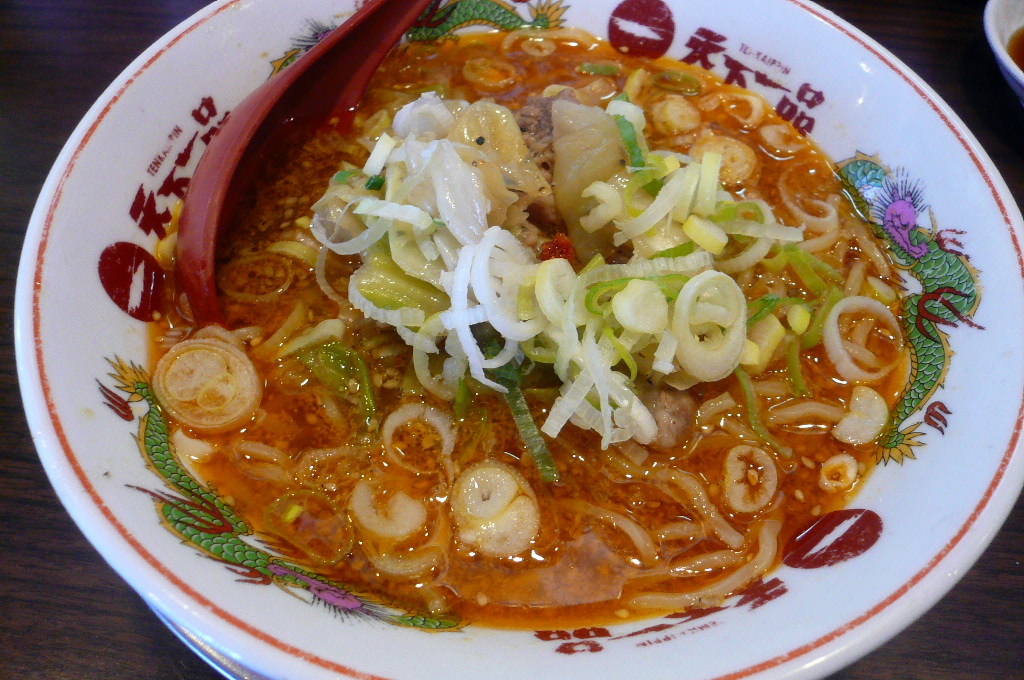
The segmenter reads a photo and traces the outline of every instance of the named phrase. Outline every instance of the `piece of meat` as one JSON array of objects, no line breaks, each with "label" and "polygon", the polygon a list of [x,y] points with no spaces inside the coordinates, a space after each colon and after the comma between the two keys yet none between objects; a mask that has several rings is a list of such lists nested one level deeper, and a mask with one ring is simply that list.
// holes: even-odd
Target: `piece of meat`
[{"label": "piece of meat", "polygon": [[[553,101],[560,100],[577,101],[571,89],[566,89],[551,97],[531,96],[515,114],[517,122],[523,134],[523,138],[532,157],[547,181],[551,182],[554,163],[552,109]],[[526,208],[531,220],[544,234],[549,236],[566,231],[564,221],[556,207],[553,193],[538,198]]]},{"label": "piece of meat", "polygon": [[552,143],[553,133],[552,110],[553,97],[531,96],[515,114],[517,122],[523,134],[523,138],[534,160],[550,183],[554,157]]},{"label": "piece of meat", "polygon": [[693,432],[696,406],[694,398],[687,392],[668,387],[655,387],[651,386],[640,391],[640,399],[652,414],[658,426],[658,433],[649,446],[662,450],[673,449],[688,442]]}]

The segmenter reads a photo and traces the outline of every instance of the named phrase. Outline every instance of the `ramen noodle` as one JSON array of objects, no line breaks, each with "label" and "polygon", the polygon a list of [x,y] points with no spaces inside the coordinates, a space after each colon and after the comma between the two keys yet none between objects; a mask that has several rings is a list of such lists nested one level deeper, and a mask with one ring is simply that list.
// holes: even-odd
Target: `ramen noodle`
[{"label": "ramen noodle", "polygon": [[159,324],[153,388],[172,425],[175,451],[284,556],[385,603],[416,612],[497,626],[529,627],[606,622],[716,605],[778,565],[787,543],[823,514],[846,504],[867,475],[906,368],[891,264],[839,186],[830,161],[758,96],[687,64],[624,55],[579,30],[465,36],[443,44],[398,48],[379,68],[349,134],[307,130],[271,158],[218,248],[217,282],[228,327],[193,328],[186,303],[172,292]]}]

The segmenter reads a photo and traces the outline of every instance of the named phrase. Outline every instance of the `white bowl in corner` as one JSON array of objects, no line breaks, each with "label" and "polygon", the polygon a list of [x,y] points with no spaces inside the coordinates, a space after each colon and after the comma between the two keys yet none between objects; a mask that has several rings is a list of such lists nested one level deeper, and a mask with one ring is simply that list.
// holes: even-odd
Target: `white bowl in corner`
[{"label": "white bowl in corner", "polygon": [[983,19],[985,35],[1003,76],[1019,99],[1024,105],[1024,70],[1013,61],[1008,52],[1007,47],[1013,34],[1024,26],[1024,3],[1014,0],[989,0],[985,7]]}]

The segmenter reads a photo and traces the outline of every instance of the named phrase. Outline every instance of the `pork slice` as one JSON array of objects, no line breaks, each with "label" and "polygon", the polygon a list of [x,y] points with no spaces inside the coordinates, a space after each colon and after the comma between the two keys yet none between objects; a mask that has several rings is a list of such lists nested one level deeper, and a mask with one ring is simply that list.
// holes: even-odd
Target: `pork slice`
[{"label": "pork slice", "polygon": [[553,139],[552,104],[554,99],[550,97],[530,96],[515,115],[525,142],[534,160],[550,183],[554,156],[552,143]]},{"label": "pork slice", "polygon": [[[552,180],[554,161],[552,105],[557,100],[576,101],[576,97],[571,90],[565,89],[553,97],[531,96],[515,114],[526,145],[532,157],[549,184]],[[526,208],[531,222],[537,226],[543,234],[550,237],[557,233],[566,231],[564,221],[556,206],[554,193],[539,197]]]},{"label": "pork slice", "polygon": [[662,450],[669,450],[688,443],[694,428],[696,405],[694,398],[687,392],[668,387],[649,387],[640,391],[640,399],[652,414],[658,427],[658,433],[649,446]]}]

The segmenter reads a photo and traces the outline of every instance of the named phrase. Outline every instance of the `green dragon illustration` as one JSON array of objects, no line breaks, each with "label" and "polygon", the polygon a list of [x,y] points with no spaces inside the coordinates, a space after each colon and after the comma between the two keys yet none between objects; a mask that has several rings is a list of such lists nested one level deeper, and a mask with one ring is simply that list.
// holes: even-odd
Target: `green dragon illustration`
[{"label": "green dragon illustration", "polygon": [[313,602],[325,606],[338,615],[371,618],[399,625],[428,629],[454,628],[460,623],[454,618],[435,618],[396,611],[363,595],[357,595],[349,587],[324,578],[307,569],[278,557],[242,538],[253,535],[251,529],[213,490],[201,484],[182,466],[171,443],[166,421],[152,392],[146,372],[138,365],[115,359],[108,361],[114,370],[109,374],[118,390],[129,395],[124,397],[108,387],[100,385],[108,406],[125,420],[133,420],[135,416],[130,403],[142,402],[146,407],[139,417],[139,429],[135,439],[148,466],[164,479],[171,492],[135,488],[150,495],[155,501],[162,523],[185,542],[212,559],[225,563],[245,582],[305,589],[310,593]]},{"label": "green dragon illustration", "polygon": [[545,29],[563,26],[562,17],[567,8],[563,0],[541,0],[528,6],[530,20],[524,19],[513,5],[502,0],[453,0],[445,4],[440,0],[433,0],[407,35],[408,40],[416,42],[452,39],[454,31],[470,25],[485,25],[504,30],[513,30],[525,28]]},{"label": "green dragon illustration", "polygon": [[[502,30],[559,28],[564,25],[563,16],[569,7],[564,0],[540,0],[527,6],[530,18],[524,18],[513,5],[503,0],[452,0],[444,4],[444,0],[433,0],[407,33],[406,38],[411,42],[428,42],[454,39],[454,32],[467,26],[483,25]],[[271,60],[272,76],[287,67],[334,29],[336,25],[308,19],[306,33],[292,40],[292,47],[278,58]]]},{"label": "green dragon illustration", "polygon": [[918,224],[918,216],[925,212],[921,187],[900,172],[892,173],[875,158],[859,155],[839,165],[839,176],[858,209],[887,246],[897,266],[920,284],[921,290],[903,299],[902,317],[911,359],[910,379],[894,407],[890,423],[880,440],[880,458],[884,462],[914,458],[913,448],[921,444],[920,421],[906,423],[942,386],[952,354],[947,334],[940,326],[958,327],[958,322],[981,329],[972,319],[979,302],[981,293],[977,272],[963,253],[954,249],[964,247],[956,238],[964,232],[953,229],[939,230],[930,210],[931,230],[927,231]]}]

